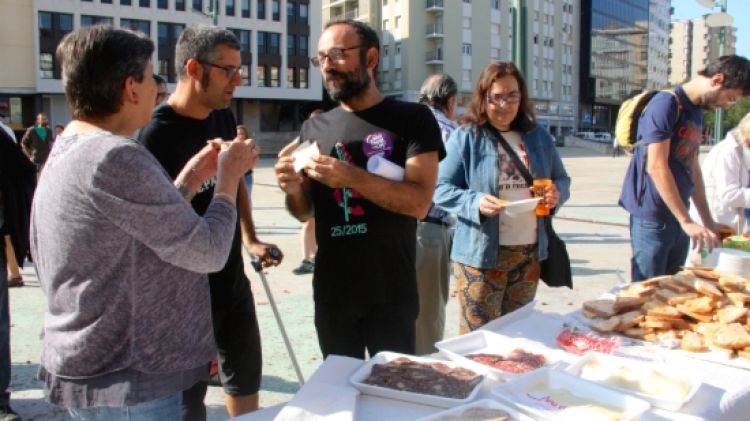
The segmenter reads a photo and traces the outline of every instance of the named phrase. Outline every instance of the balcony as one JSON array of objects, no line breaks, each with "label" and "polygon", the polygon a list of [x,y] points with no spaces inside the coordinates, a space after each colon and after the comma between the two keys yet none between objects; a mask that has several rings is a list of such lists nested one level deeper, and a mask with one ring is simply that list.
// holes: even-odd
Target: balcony
[{"label": "balcony", "polygon": [[324,3],[324,7],[329,7],[342,6],[348,3],[351,3],[356,4],[358,0],[329,0],[325,5]]},{"label": "balcony", "polygon": [[358,9],[354,9],[344,13],[340,13],[335,15],[332,14],[330,18],[331,21],[344,20],[354,20],[358,18],[359,16],[359,11]]},{"label": "balcony", "polygon": [[443,12],[444,8],[444,0],[426,0],[426,11],[431,12]]},{"label": "balcony", "polygon": [[432,24],[427,24],[425,32],[427,38],[443,38],[444,34],[443,23],[434,23]]},{"label": "balcony", "polygon": [[426,52],[426,64],[443,64],[443,56],[442,51],[441,49],[437,49],[435,50],[431,50]]}]

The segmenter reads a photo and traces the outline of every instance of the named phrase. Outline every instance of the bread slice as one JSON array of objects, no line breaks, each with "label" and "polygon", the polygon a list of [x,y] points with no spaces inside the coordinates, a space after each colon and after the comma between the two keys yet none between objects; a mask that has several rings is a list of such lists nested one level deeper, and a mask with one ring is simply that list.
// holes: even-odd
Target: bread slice
[{"label": "bread slice", "polygon": [[713,314],[708,314],[695,312],[686,307],[684,304],[682,304],[675,307],[679,312],[692,318],[698,321],[707,323],[712,322],[713,318]]},{"label": "bread slice", "polygon": [[670,277],[661,279],[659,282],[659,286],[663,288],[667,288],[675,292],[680,293],[688,292],[693,290],[692,286],[689,287],[681,283],[674,279],[671,275]]},{"label": "bread slice", "polygon": [[743,307],[731,306],[727,306],[717,311],[717,316],[720,323],[725,324],[729,324],[742,321],[746,317],[748,313],[748,309]]},{"label": "bread slice", "polygon": [[626,297],[646,297],[652,294],[656,288],[657,282],[653,282],[647,285],[646,283],[647,281],[632,283],[622,288],[618,295]]},{"label": "bread slice", "polygon": [[722,274],[718,281],[718,284],[721,289],[726,292],[744,292],[748,285],[748,281],[744,278],[735,275],[729,274]]},{"label": "bread slice", "polygon": [[702,296],[697,298],[688,300],[683,303],[684,307],[693,312],[707,314],[712,312],[715,310],[716,306],[715,302],[710,298],[705,296]]},{"label": "bread slice", "polygon": [[618,296],[615,300],[614,309],[617,313],[621,312],[640,308],[648,299],[644,297],[626,297]]},{"label": "bread slice", "polygon": [[662,318],[677,318],[682,317],[680,313],[676,308],[669,305],[663,303],[657,300],[653,300],[644,304],[642,308],[646,313],[647,316],[662,316]]},{"label": "bread slice", "polygon": [[715,344],[724,348],[735,349],[742,349],[750,346],[750,335],[740,323],[731,323],[718,329],[716,332],[714,342]]},{"label": "bread slice", "polygon": [[748,303],[750,303],[750,294],[745,293],[741,292],[728,292],[725,294],[731,303],[737,306],[743,306]]},{"label": "bread slice", "polygon": [[718,281],[720,277],[721,276],[712,270],[708,270],[700,268],[692,268],[691,271],[698,277],[712,281]]},{"label": "bread slice", "polygon": [[638,324],[639,327],[663,330],[672,328],[672,325],[670,321],[665,319],[650,319],[646,315],[646,319]]},{"label": "bread slice", "polygon": [[677,293],[671,290],[666,288],[662,288],[655,291],[654,296],[660,300],[668,304],[673,306],[684,303],[684,302],[698,297],[697,293],[693,292]]},{"label": "bread slice", "polygon": [[658,286],[661,281],[667,279],[671,279],[673,275],[660,275],[662,276],[657,276],[637,283],[646,286]]},{"label": "bread slice", "polygon": [[716,284],[709,281],[698,279],[693,284],[695,290],[699,293],[716,299],[720,299],[724,298],[724,294],[716,285]]},{"label": "bread slice", "polygon": [[695,332],[687,331],[683,336],[681,340],[680,347],[682,349],[691,352],[705,352],[709,350],[705,343],[703,335]]},{"label": "bread slice", "polygon": [[618,331],[623,331],[634,327],[644,320],[644,315],[638,309],[633,311],[627,312],[620,315],[620,323],[617,328]]},{"label": "bread slice", "polygon": [[585,310],[600,317],[609,317],[613,316],[618,313],[615,308],[615,300],[609,299],[600,299],[596,300],[592,300],[584,302],[582,307]]},{"label": "bread slice", "polygon": [[589,324],[592,329],[598,332],[603,333],[611,333],[615,331],[619,325],[621,321],[621,317],[617,315],[607,318],[601,318],[593,319]]}]

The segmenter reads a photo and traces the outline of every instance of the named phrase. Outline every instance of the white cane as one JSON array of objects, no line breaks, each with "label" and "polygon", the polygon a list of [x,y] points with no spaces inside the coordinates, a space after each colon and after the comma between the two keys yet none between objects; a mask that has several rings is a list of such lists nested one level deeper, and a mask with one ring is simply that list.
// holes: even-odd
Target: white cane
[{"label": "white cane", "polygon": [[[281,334],[297,376],[300,384],[303,385],[305,381],[285,329],[272,294],[270,287],[264,274],[261,262],[259,256],[251,255],[251,264],[258,275],[262,283],[270,304]],[[272,257],[276,258],[280,257],[280,251],[275,248],[270,248],[269,253]]]}]

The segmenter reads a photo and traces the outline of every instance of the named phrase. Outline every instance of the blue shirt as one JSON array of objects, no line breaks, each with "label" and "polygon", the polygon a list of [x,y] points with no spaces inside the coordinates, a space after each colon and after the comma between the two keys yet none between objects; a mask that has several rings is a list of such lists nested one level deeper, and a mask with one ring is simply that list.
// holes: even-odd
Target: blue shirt
[{"label": "blue shirt", "polygon": [[619,204],[632,215],[648,220],[665,223],[675,221],[674,217],[660,196],[652,179],[646,171],[647,153],[648,145],[671,139],[668,164],[683,203],[687,206],[694,189],[692,165],[699,151],[700,144],[703,140],[703,109],[690,101],[681,86],[676,86],[675,91],[679,100],[679,119],[675,122],[678,111],[678,104],[672,93],[660,92],[654,96],[640,117],[637,135],[638,142],[634,150],[634,155],[627,170],[623,184]]}]

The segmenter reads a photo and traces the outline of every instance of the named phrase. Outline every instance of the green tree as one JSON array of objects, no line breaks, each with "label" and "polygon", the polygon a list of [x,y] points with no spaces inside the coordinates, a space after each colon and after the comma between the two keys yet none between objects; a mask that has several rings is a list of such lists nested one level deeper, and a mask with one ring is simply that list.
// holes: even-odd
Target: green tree
[{"label": "green tree", "polygon": [[[723,132],[721,138],[725,136],[727,131],[735,127],[744,116],[750,112],[750,97],[746,97],[739,101],[727,112],[722,113],[722,130]],[[704,129],[709,133],[713,133],[715,125],[715,110],[704,111]]]}]

